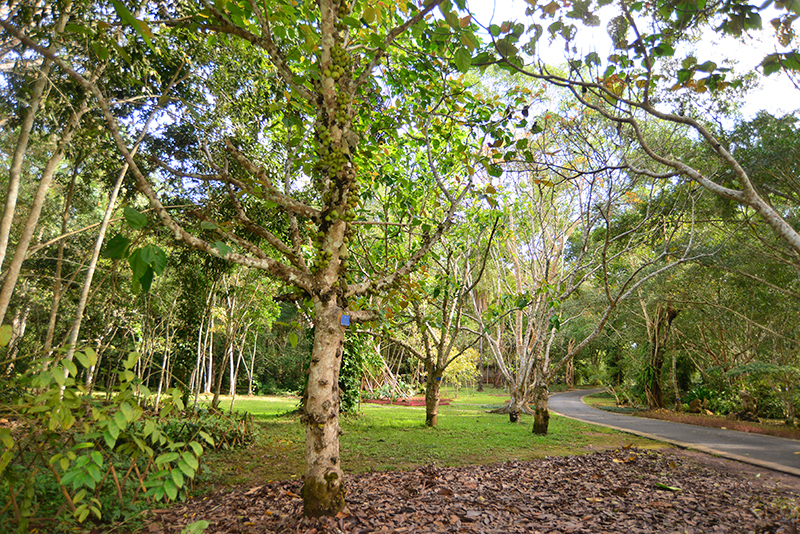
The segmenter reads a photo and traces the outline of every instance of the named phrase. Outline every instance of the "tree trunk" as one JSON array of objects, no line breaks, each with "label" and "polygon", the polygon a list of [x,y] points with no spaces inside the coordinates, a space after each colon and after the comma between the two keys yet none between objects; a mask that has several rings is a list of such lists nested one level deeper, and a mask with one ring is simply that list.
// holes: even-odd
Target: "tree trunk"
[{"label": "tree trunk", "polygon": [[477,391],[482,392],[485,390],[483,385],[484,381],[484,345],[483,347],[484,340],[482,336],[479,342],[479,347],[478,351],[479,355],[478,367],[479,371],[479,375]]},{"label": "tree trunk", "polygon": [[339,424],[340,395],[338,385],[343,349],[344,332],[339,323],[340,310],[334,299],[324,300],[318,296],[314,296],[314,313],[315,332],[308,379],[303,406],[303,422],[305,426],[305,477],[302,493],[305,515],[310,517],[333,516],[345,509],[345,486],[339,458],[339,435],[341,431]]},{"label": "tree trunk", "polygon": [[[65,238],[59,241],[53,287],[53,296],[45,339],[43,352],[46,357],[50,355],[53,340],[60,302],[62,295],[61,283],[65,243]],[[78,174],[77,170],[73,169],[72,177],[66,194],[62,216],[61,235],[67,234],[70,213],[72,209],[72,201],[74,193],[74,188],[76,180]]]},{"label": "tree trunk", "polygon": [[549,412],[548,408],[549,394],[548,386],[545,381],[538,378],[534,385],[532,402],[534,406],[534,416],[533,433],[539,435],[547,435],[549,424]]},{"label": "tree trunk", "polygon": [[225,346],[223,360],[219,363],[217,372],[215,377],[214,394],[211,407],[215,410],[219,409],[221,389],[222,382],[226,371],[226,364],[228,359],[232,358],[232,340],[228,339]]},{"label": "tree trunk", "polygon": [[11,375],[15,367],[15,363],[19,353],[21,343],[26,329],[28,317],[31,310],[31,301],[27,299],[22,308],[17,310],[11,322],[12,334],[8,344],[7,360],[8,364],[5,375]]},{"label": "tree trunk", "polygon": [[664,307],[659,303],[650,333],[650,338],[648,359],[646,363],[644,387],[649,409],[659,409],[664,408],[663,392],[661,386],[661,372],[664,362],[664,356],[666,344],[669,337],[671,324],[679,312],[673,308],[671,302]]},{"label": "tree trunk", "polygon": [[22,228],[13,257],[5,272],[5,278],[0,289],[0,324],[5,320],[6,312],[19,277],[20,271],[34,233],[51,184],[67,148],[82,117],[88,109],[87,103],[84,99],[70,117],[65,127],[55,152],[48,161],[41,175],[37,189],[32,201],[28,206],[28,215]]},{"label": "tree trunk", "polygon": [[[565,376],[565,380],[566,386],[569,390],[574,387],[574,356],[570,357],[566,365]],[[570,339],[568,343],[568,355],[573,353],[575,343],[575,339]]]},{"label": "tree trunk", "polygon": [[251,396],[253,395],[253,384],[255,359],[256,355],[258,334],[256,333],[254,336],[253,352],[252,352],[250,369],[249,367],[248,372],[248,395]]},{"label": "tree trunk", "polygon": [[432,365],[427,367],[426,394],[426,426],[433,427],[438,424],[438,414],[440,399],[440,391],[442,375],[442,371]]}]

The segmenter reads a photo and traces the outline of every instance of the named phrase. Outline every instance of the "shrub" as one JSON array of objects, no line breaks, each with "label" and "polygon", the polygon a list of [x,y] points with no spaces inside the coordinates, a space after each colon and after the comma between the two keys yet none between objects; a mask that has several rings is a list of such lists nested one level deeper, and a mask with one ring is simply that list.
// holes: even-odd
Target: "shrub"
[{"label": "shrub", "polygon": [[[170,434],[170,417],[183,410],[182,393],[175,389],[167,391],[159,413],[148,413],[143,409],[152,393],[140,383],[131,370],[139,358],[138,353],[131,353],[118,373],[118,385],[106,401],[96,398],[73,379],[78,373],[77,363],[64,359],[39,362],[39,366],[14,379],[13,389],[15,393],[2,408],[5,425],[0,430],[0,532],[26,532],[43,524],[46,532],[67,531],[75,523],[107,521],[129,516],[139,508],[161,501],[173,501],[184,495],[198,470],[204,442],[213,446],[215,440],[202,428],[175,439]],[[88,348],[74,354],[75,361],[86,368],[96,364],[95,352]]]}]

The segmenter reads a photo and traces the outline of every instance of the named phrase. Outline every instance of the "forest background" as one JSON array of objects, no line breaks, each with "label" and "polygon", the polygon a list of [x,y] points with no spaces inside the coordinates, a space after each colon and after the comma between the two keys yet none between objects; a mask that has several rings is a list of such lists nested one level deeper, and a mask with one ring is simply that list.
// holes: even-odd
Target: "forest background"
[{"label": "forest background", "polygon": [[[772,5],[775,48],[754,70],[737,71],[735,63],[693,45],[705,30],[745,38],[762,27],[760,8],[741,3],[623,3],[605,26],[614,50],[608,57],[579,53],[574,40],[599,23],[593,3],[529,5],[529,23],[481,21],[463,2],[371,3],[230,2],[128,5],[115,1],[2,4],[2,187],[6,191],[0,234],[0,354],[6,427],[1,427],[3,490],[19,523],[34,507],[35,476],[25,469],[41,456],[77,519],[103,515],[95,488],[127,471],[115,488],[121,494],[129,481],[150,498],[175,500],[195,474],[203,447],[220,441],[206,426],[171,433],[170,415],[196,412],[200,395],[246,395],[289,392],[301,395],[307,447],[304,501],[308,515],[334,515],[344,507],[344,482],[338,455],[339,413],[354,410],[361,395],[426,395],[426,425],[436,426],[441,384],[491,380],[508,388],[510,419],[532,412],[535,434],[548,433],[548,391],[554,383],[609,385],[622,397],[656,408],[682,407],[699,398],[712,412],[748,414],[796,424],[800,401],[800,234],[800,139],[796,113],[740,115],[749,90],[765,75],[797,77],[797,1]],[[564,46],[564,64],[538,63],[537,49]],[[29,424],[51,435],[52,447],[26,430]],[[742,407],[743,392],[754,400],[754,410]]]}]

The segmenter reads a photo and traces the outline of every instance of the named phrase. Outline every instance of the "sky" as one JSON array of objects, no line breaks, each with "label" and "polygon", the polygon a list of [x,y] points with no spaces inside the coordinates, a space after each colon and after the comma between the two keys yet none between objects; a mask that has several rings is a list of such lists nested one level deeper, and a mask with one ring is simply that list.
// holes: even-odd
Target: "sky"
[{"label": "sky", "polygon": [[[762,18],[765,29],[750,40],[747,45],[730,36],[721,36],[712,32],[698,44],[697,55],[699,60],[710,59],[720,64],[725,56],[738,59],[741,72],[752,71],[768,53],[774,52],[777,44],[769,20],[775,16],[765,13]],[[800,108],[800,90],[794,87],[784,73],[777,73],[767,77],[761,77],[761,87],[753,91],[746,96],[742,111],[746,118],[750,118],[762,109],[780,115]],[[499,24],[507,20],[515,20],[530,23],[524,11],[528,5],[525,0],[473,0],[468,3],[469,7],[481,23],[488,24],[489,22]],[[618,13],[618,9],[613,3],[601,12],[602,23],[591,32],[581,32],[578,43],[581,58],[590,52],[595,51],[604,59],[612,53],[613,47],[606,31],[607,21]],[[540,39],[539,51],[545,61],[557,64],[564,62],[563,42],[556,41],[550,44],[547,35]]]}]

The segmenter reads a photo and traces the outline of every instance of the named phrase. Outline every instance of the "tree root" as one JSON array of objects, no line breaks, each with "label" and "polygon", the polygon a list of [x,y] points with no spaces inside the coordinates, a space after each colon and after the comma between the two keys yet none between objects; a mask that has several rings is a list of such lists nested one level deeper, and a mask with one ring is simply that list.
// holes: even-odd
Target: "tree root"
[{"label": "tree root", "polygon": [[[506,404],[506,405],[500,408],[494,409],[489,411],[489,413],[506,414],[510,414],[512,411],[510,404]],[[518,405],[519,411],[527,415],[534,415],[533,410],[526,404]]]}]

